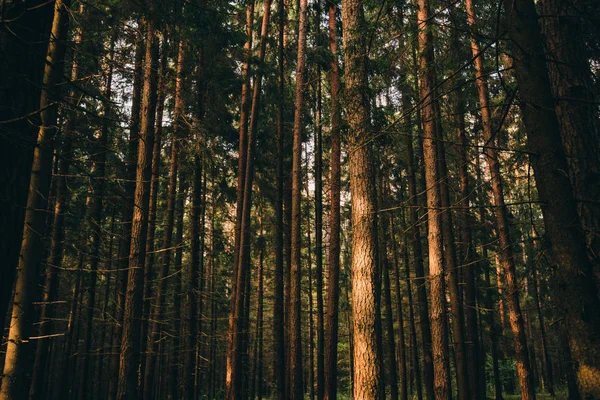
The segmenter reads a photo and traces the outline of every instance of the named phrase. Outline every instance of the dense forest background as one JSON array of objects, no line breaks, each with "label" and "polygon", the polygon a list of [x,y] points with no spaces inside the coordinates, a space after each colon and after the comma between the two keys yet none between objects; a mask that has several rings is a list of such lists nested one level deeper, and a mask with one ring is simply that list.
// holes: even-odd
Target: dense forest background
[{"label": "dense forest background", "polygon": [[1,0],[0,5],[0,303],[0,400],[27,399],[393,399],[600,399],[600,2],[593,0],[84,0]]}]

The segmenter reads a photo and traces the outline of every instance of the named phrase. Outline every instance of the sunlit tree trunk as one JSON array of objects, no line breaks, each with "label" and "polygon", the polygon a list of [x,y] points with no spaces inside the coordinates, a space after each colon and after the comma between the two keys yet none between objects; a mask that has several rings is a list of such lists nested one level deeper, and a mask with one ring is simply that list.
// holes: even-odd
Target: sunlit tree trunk
[{"label": "sunlit tree trunk", "polygon": [[344,53],[346,69],[346,101],[349,130],[349,147],[350,187],[352,202],[352,283],[353,355],[353,394],[355,399],[377,399],[380,394],[380,381],[381,375],[376,333],[374,328],[379,317],[377,303],[377,237],[375,215],[376,195],[373,176],[373,156],[369,136],[369,102],[366,69],[366,42],[364,34],[365,24],[362,0],[342,0],[342,9]]},{"label": "sunlit tree trunk", "polygon": [[[154,135],[155,115],[157,99],[158,40],[155,23],[150,17],[146,22],[146,34],[143,88],[141,102],[141,112],[136,171],[136,183],[132,221],[128,272],[123,321],[117,394],[117,400],[123,400],[137,397],[138,387],[138,369],[140,360],[141,344],[141,320],[143,296],[143,276],[146,248],[148,216]],[[150,10],[153,11],[153,3],[150,3]]]},{"label": "sunlit tree trunk", "polygon": [[444,262],[442,236],[442,216],[440,212],[441,198],[439,189],[438,150],[435,115],[435,98],[433,72],[433,60],[434,56],[431,30],[432,24],[429,6],[429,0],[418,0],[418,27],[420,86],[421,113],[424,133],[423,146],[427,199],[428,219],[429,271],[430,276],[431,298],[430,318],[431,322],[434,378],[434,391],[436,400],[447,399],[451,398],[448,352],[447,320],[445,299]]},{"label": "sunlit tree trunk", "polygon": [[58,102],[61,98],[59,84],[63,78],[64,61],[69,24],[68,10],[70,6],[70,0],[56,0],[54,8],[54,14],[44,70],[42,90],[40,98],[40,111],[41,125],[38,131],[36,146],[34,150],[31,172],[20,256],[17,271],[9,333],[0,395],[0,399],[5,400],[27,397],[29,387],[25,380],[26,371],[29,361],[29,348],[28,344],[34,316],[32,304],[35,298],[41,260],[43,254],[41,233],[45,231],[47,202],[52,171],[53,152],[57,128]]}]

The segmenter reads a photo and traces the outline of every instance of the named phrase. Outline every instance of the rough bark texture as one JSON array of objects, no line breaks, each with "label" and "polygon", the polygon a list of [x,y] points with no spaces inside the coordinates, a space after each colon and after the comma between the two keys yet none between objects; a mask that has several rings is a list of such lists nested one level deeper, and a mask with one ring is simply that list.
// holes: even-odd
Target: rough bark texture
[{"label": "rough bark texture", "polygon": [[302,145],[304,94],[306,87],[305,74],[308,20],[307,13],[307,0],[300,0],[299,19],[298,46],[296,73],[295,111],[294,116],[292,165],[292,203],[291,236],[291,275],[290,298],[291,303],[289,328],[290,336],[290,398],[297,400],[303,399],[303,386],[301,320],[301,204],[302,178]]},{"label": "rough bark texture", "polygon": [[510,319],[510,324],[514,339],[514,347],[522,399],[535,399],[535,394],[531,368],[527,348],[523,318],[519,302],[519,293],[509,228],[508,211],[505,205],[503,183],[497,149],[497,142],[493,128],[492,116],[489,101],[489,93],[486,75],[483,69],[483,57],[474,31],[475,17],[474,10],[471,0],[467,0],[468,21],[471,28],[471,47],[474,60],[476,81],[481,109],[485,146],[484,151],[492,186],[492,203],[495,207],[497,232],[499,239],[499,247],[498,252],[503,269],[507,290],[506,301]]},{"label": "rough bark texture", "polygon": [[141,329],[141,319],[143,295],[143,275],[146,251],[147,229],[152,163],[152,156],[154,137],[155,114],[157,99],[158,39],[154,21],[149,18],[146,22],[146,34],[144,76],[144,81],[141,105],[141,120],[137,155],[136,179],[129,259],[129,267],[125,299],[117,395],[117,399],[124,400],[137,397],[138,387],[138,369],[140,357]]},{"label": "rough bark texture", "polygon": [[62,79],[69,22],[68,9],[71,1],[57,0],[54,6],[54,14],[44,70],[42,90],[40,98],[41,120],[32,162],[20,255],[17,271],[9,333],[0,395],[0,399],[7,400],[27,397],[29,387],[25,379],[30,349],[28,344],[34,316],[33,303],[36,296],[36,286],[39,276],[39,269],[43,254],[42,234],[46,229],[46,213],[52,170],[53,152],[57,128],[58,102],[61,98],[59,84]]},{"label": "rough bark texture", "polygon": [[516,75],[520,92],[521,108],[528,137],[528,147],[537,185],[546,231],[551,244],[557,282],[556,293],[560,312],[569,328],[569,343],[574,361],[578,364],[577,371],[580,388],[584,395],[600,397],[600,327],[600,299],[591,263],[586,255],[585,235],[578,218],[577,208],[570,179],[565,173],[569,168],[561,142],[560,128],[554,108],[554,103],[542,45],[542,41],[533,0],[504,0],[507,13]]},{"label": "rough bark texture", "polygon": [[336,15],[337,7],[335,1],[329,1],[329,47],[333,56],[330,63],[331,69],[329,75],[331,95],[330,111],[331,125],[330,186],[330,212],[329,223],[330,233],[328,263],[327,307],[325,361],[325,386],[324,399],[337,399],[337,351],[339,316],[338,307],[339,303],[340,259],[340,178],[341,174],[340,157],[341,152],[340,127],[340,105],[339,101],[340,85],[337,45],[337,30]]},{"label": "rough bark texture", "polygon": [[569,174],[582,227],[586,236],[589,257],[592,263],[597,279],[600,278],[600,124],[598,119],[597,92],[594,88],[594,83],[590,70],[590,58],[587,50],[583,24],[587,11],[586,6],[592,7],[593,0],[545,0],[540,2],[542,15],[541,24],[549,54],[547,64],[555,101],[555,108],[560,128],[562,142],[569,169]]},{"label": "rough bark texture", "polygon": [[428,215],[429,268],[431,292],[431,301],[430,316],[432,335],[432,343],[434,378],[434,392],[436,400],[451,399],[451,394],[448,352],[447,319],[445,299],[444,270],[444,258],[442,238],[442,217],[440,213],[441,199],[438,183],[439,175],[437,159],[439,154],[438,148],[435,118],[435,100],[433,70],[433,58],[434,58],[431,27],[432,26],[428,0],[418,0],[418,27],[420,86],[421,115],[424,131],[423,148]]},{"label": "rough bark texture", "polygon": [[377,240],[375,213],[376,196],[373,177],[372,151],[369,139],[369,102],[366,69],[366,43],[364,34],[365,24],[362,0],[342,0],[342,14],[344,54],[346,69],[346,104],[349,129],[350,187],[352,203],[352,286],[353,350],[353,394],[356,399],[378,399],[380,394],[380,364],[375,327],[378,314],[376,294],[377,266],[376,252]]}]

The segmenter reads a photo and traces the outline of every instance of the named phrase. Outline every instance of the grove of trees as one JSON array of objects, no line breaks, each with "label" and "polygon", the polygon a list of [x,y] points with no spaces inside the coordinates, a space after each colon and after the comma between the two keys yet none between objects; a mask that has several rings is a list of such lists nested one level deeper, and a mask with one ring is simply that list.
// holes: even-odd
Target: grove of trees
[{"label": "grove of trees", "polygon": [[591,0],[1,0],[0,9],[0,400],[261,399],[380,399],[407,400],[600,399],[600,1]]}]

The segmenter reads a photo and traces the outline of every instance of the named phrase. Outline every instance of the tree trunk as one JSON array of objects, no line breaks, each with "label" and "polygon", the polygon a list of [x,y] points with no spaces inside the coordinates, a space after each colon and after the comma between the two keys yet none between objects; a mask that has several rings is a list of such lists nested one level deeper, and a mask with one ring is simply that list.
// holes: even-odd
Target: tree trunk
[{"label": "tree trunk", "polygon": [[141,328],[141,319],[143,296],[143,275],[146,251],[148,212],[149,205],[152,156],[154,137],[155,114],[157,99],[158,42],[157,31],[151,18],[146,21],[146,41],[145,48],[144,81],[141,108],[141,122],[138,146],[136,173],[136,180],[129,260],[129,267],[124,310],[117,395],[117,400],[123,400],[137,397],[138,385],[138,369],[140,360]]},{"label": "tree trunk", "polygon": [[600,192],[600,126],[597,106],[594,104],[597,97],[589,62],[590,56],[585,43],[583,29],[587,3],[591,6],[595,1],[583,0],[545,0],[539,2],[543,16],[541,25],[550,59],[547,64],[555,101],[555,108],[558,119],[563,146],[569,169],[569,174],[581,223],[586,239],[588,254],[596,275],[596,279],[600,278]]},{"label": "tree trunk", "polygon": [[378,316],[377,281],[377,237],[375,215],[376,194],[373,177],[373,158],[368,128],[369,124],[369,104],[366,68],[366,43],[364,35],[365,23],[362,0],[342,0],[343,37],[346,72],[346,98],[349,132],[350,187],[352,202],[352,284],[353,350],[353,394],[355,399],[377,399],[380,394],[380,365],[375,327]]},{"label": "tree trunk", "polygon": [[257,72],[255,78],[250,119],[250,127],[247,139],[247,145],[246,164],[242,170],[238,169],[238,173],[244,173],[243,194],[241,220],[235,223],[240,224],[240,241],[238,252],[234,252],[234,259],[238,257],[237,268],[234,264],[232,304],[229,321],[229,330],[227,352],[227,365],[226,374],[227,398],[231,400],[245,397],[243,379],[245,372],[243,365],[247,349],[247,333],[244,328],[246,324],[245,320],[250,317],[244,311],[250,294],[246,292],[250,276],[250,217],[252,205],[252,190],[254,175],[254,162],[257,130],[260,106],[260,98],[262,81],[263,65],[266,49],[271,2],[267,0],[264,4],[264,10],[261,33]]},{"label": "tree trunk", "polygon": [[556,292],[559,309],[569,329],[569,340],[573,358],[578,364],[578,380],[583,395],[600,397],[600,371],[597,367],[600,363],[600,299],[592,266],[586,255],[586,246],[584,233],[578,221],[577,207],[569,178],[564,173],[569,168],[561,142],[560,127],[556,116],[534,2],[530,0],[505,1],[511,38],[513,42],[514,65],[521,99],[521,109],[528,138],[528,147],[537,185],[546,231],[551,243],[553,260],[556,265]]},{"label": "tree trunk", "polygon": [[[316,263],[315,268],[317,307],[317,344],[316,348],[317,370],[317,400],[323,400],[325,380],[324,373],[324,315],[323,292],[323,190],[322,129],[322,99],[321,68],[317,65],[316,72],[317,78],[316,109],[315,122],[316,126],[315,131],[315,169],[314,173],[315,185],[315,259]],[[316,34],[320,39],[321,8],[321,4],[319,0],[316,4]]]},{"label": "tree trunk", "polygon": [[0,192],[0,209],[4,211],[0,216],[0,279],[0,332],[4,333],[5,324],[12,298],[22,238],[32,162],[37,131],[36,126],[40,125],[37,115],[25,118],[40,109],[40,98],[44,72],[44,65],[53,17],[54,2],[49,3],[44,0],[24,1],[2,1],[0,20],[0,52],[2,56],[0,60],[0,127],[2,134],[2,146],[0,146],[0,179],[3,183]]},{"label": "tree trunk", "polygon": [[25,381],[25,377],[29,356],[29,337],[32,326],[34,314],[32,304],[36,295],[36,287],[39,276],[39,268],[43,253],[41,232],[45,232],[47,201],[49,193],[57,122],[58,102],[61,98],[59,84],[63,76],[64,60],[69,23],[68,10],[70,6],[70,0],[56,0],[53,21],[44,70],[42,90],[40,98],[40,111],[41,124],[37,137],[37,145],[34,150],[25,218],[19,263],[17,269],[15,288],[2,383],[0,390],[0,399],[5,400],[27,396],[29,387]]},{"label": "tree trunk", "polygon": [[424,130],[423,146],[428,215],[429,268],[431,292],[431,306],[430,315],[432,334],[432,343],[434,378],[434,390],[436,400],[451,399],[448,353],[447,320],[445,300],[444,263],[442,237],[442,217],[439,211],[441,206],[440,190],[438,185],[439,175],[437,159],[439,154],[438,149],[435,116],[435,98],[433,72],[433,60],[434,56],[431,29],[432,25],[428,0],[418,0],[419,9],[417,14],[419,30],[418,34],[419,46],[419,62],[421,94],[420,100],[423,105],[421,111]]},{"label": "tree trunk", "polygon": [[276,396],[277,400],[285,400],[285,334],[284,313],[285,309],[284,302],[284,236],[283,208],[284,196],[284,179],[283,174],[284,152],[284,47],[285,6],[284,0],[279,0],[278,7],[279,30],[278,35],[278,78],[277,99],[277,191],[275,207],[275,217],[276,221],[275,232],[275,272],[274,277],[275,293],[273,313],[275,364]]},{"label": "tree trunk", "polygon": [[[386,219],[381,211],[378,215],[378,235],[377,239],[380,270],[382,277],[382,285],[385,310],[387,349],[389,359],[387,380],[389,381],[391,400],[398,400],[399,396],[398,377],[398,371],[396,355],[396,345],[394,331],[394,320],[393,316],[391,292],[390,273],[390,264],[387,252],[387,247],[386,232],[389,227]],[[380,203],[379,204],[379,209],[385,209],[385,205],[383,204],[385,185],[382,175],[379,180],[380,185],[379,192]]]},{"label": "tree trunk", "polygon": [[340,266],[340,184],[341,168],[340,162],[341,154],[340,125],[341,116],[339,99],[340,85],[337,44],[336,2],[329,2],[329,47],[333,56],[330,63],[331,69],[329,75],[331,104],[330,102],[331,126],[330,130],[331,140],[330,171],[330,214],[329,223],[330,233],[328,262],[327,313],[325,359],[325,389],[324,398],[330,400],[337,398],[337,353],[339,316]]},{"label": "tree trunk", "polygon": [[[400,277],[399,254],[397,248],[393,216],[391,213],[389,216],[389,228],[392,251],[392,259],[394,268],[396,303],[396,307],[397,319],[399,327],[398,338],[398,353],[400,388],[400,397],[404,400],[408,400],[408,385],[409,387],[405,337],[404,316],[402,306],[402,296],[400,282]],[[407,288],[410,288],[410,280],[407,276]],[[420,376],[419,378],[419,385],[420,383]]]},{"label": "tree trunk", "polygon": [[128,259],[130,251],[132,221],[133,211],[135,205],[134,201],[137,158],[137,148],[139,137],[141,100],[144,51],[145,46],[143,39],[139,38],[136,44],[134,66],[134,78],[133,85],[130,133],[125,164],[125,182],[124,203],[121,216],[121,223],[122,227],[120,236],[117,267],[119,271],[117,275],[116,294],[116,322],[112,338],[112,352],[110,366],[110,374],[108,393],[108,400],[116,399],[118,384],[120,343],[122,336],[128,271]]},{"label": "tree trunk", "polygon": [[290,375],[290,399],[299,400],[303,398],[303,389],[301,319],[301,202],[302,180],[302,137],[303,127],[304,93],[306,89],[305,72],[307,33],[307,0],[300,0],[297,62],[296,71],[296,83],[292,163],[292,203],[291,236],[291,258],[290,315],[289,329],[290,335],[290,363],[289,367]]},{"label": "tree trunk", "polygon": [[158,361],[157,355],[163,324],[163,318],[166,307],[166,288],[171,259],[175,221],[175,215],[177,187],[180,154],[185,141],[185,106],[183,97],[184,73],[187,46],[184,41],[180,39],[178,47],[178,56],[175,89],[174,130],[172,141],[167,204],[167,213],[162,247],[163,255],[152,315],[152,323],[149,332],[143,387],[145,400],[152,398],[152,383],[155,377],[156,366]]}]

